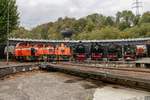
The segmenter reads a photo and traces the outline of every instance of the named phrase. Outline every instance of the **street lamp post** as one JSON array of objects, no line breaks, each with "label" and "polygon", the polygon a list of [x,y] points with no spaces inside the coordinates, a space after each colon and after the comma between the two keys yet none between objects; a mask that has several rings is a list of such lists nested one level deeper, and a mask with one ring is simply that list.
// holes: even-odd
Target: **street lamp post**
[{"label": "street lamp post", "polygon": [[8,0],[7,11],[8,9],[7,14],[7,64],[9,64],[9,14],[10,16],[9,11],[10,8],[8,7],[10,6],[9,2],[10,4],[9,0]]}]

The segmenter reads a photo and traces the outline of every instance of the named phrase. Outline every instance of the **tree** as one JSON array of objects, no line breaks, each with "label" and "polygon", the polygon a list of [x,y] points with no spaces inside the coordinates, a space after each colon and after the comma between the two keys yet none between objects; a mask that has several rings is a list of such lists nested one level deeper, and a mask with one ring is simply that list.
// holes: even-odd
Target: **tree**
[{"label": "tree", "polygon": [[42,29],[40,35],[41,33],[41,38],[44,39],[48,39],[48,32],[49,26],[48,25],[44,25],[44,27]]},{"label": "tree", "polygon": [[119,34],[119,37],[122,38],[126,39],[129,38],[135,38],[139,37],[139,31],[137,26],[134,26],[136,27],[128,28],[126,29]]},{"label": "tree", "polygon": [[150,23],[150,11],[146,12],[142,15],[142,16],[140,20],[140,23]]},{"label": "tree", "polygon": [[85,29],[87,32],[91,32],[95,27],[95,26],[94,22],[90,19],[88,19],[87,22]]},{"label": "tree", "polygon": [[108,16],[103,16],[105,15],[95,13],[79,19],[71,18],[67,17],[63,18],[59,17],[57,21],[53,22],[46,23],[38,26],[34,28],[30,31],[26,30],[23,28],[18,28],[14,33],[13,31],[12,37],[21,38],[43,39],[62,39],[64,38],[61,33],[66,33],[66,30],[68,31],[67,33],[70,33],[70,31],[74,33],[72,37],[72,39],[108,39],[127,38],[133,38],[146,37],[150,36],[150,13],[149,11],[144,13],[142,16],[135,16],[131,11],[125,10],[126,11],[118,12],[116,15],[116,17]]},{"label": "tree", "polygon": [[47,23],[49,24],[44,24],[37,26],[37,27],[32,29],[31,33],[33,33],[39,35],[40,35],[40,39],[48,39],[48,34],[49,26],[50,28],[52,23]]},{"label": "tree", "polygon": [[[10,37],[13,38],[28,38],[27,34],[28,36],[28,31],[23,27],[18,27],[18,29],[14,30],[15,31],[11,32]],[[21,34],[21,35],[20,36],[20,34]]]},{"label": "tree", "polygon": [[114,18],[110,16],[108,16],[105,21],[106,26],[113,26],[114,24]]},{"label": "tree", "polygon": [[61,33],[57,32],[54,28],[50,27],[48,31],[48,35],[49,33],[48,38],[50,39],[57,40],[58,39],[62,39],[62,37]]},{"label": "tree", "polygon": [[133,22],[134,26],[139,25],[140,17],[140,15],[136,15],[138,16],[135,16]]},{"label": "tree", "polygon": [[132,12],[132,11],[125,10],[121,12],[118,12],[116,15],[116,22],[120,30],[125,30],[123,29],[129,28],[134,25],[135,17],[135,16]]},{"label": "tree", "polygon": [[99,30],[94,30],[91,32],[85,32],[81,33],[76,36],[74,36],[74,40],[75,39],[79,40],[77,39],[83,39],[88,40],[86,39],[92,40],[107,39],[115,39],[119,38],[120,30],[114,27],[106,26],[108,27],[103,28]]},{"label": "tree", "polygon": [[[17,28],[19,21],[18,22],[19,16],[19,12],[18,14],[17,9],[16,0],[0,0],[0,42],[4,42],[6,40],[7,36],[7,26],[9,22],[9,33],[10,33],[16,28]],[[8,19],[9,17],[9,21]]]},{"label": "tree", "polygon": [[138,31],[139,29],[139,33],[140,37],[149,37],[150,35],[149,36],[150,30],[150,23],[142,23],[139,28]]},{"label": "tree", "polygon": [[[129,28],[125,30],[124,29],[124,34],[128,34],[127,38],[135,38],[142,37],[146,37],[150,36],[149,32],[150,34],[150,23],[143,23],[137,26],[131,27],[133,28]],[[125,36],[125,38],[126,38],[126,37]]]},{"label": "tree", "polygon": [[116,17],[116,24],[119,25],[121,18],[121,12],[117,12]]},{"label": "tree", "polygon": [[101,29],[100,34],[101,34],[100,38],[101,36],[101,39],[115,39],[119,38],[119,36],[120,30],[114,27],[107,26],[107,27]]},{"label": "tree", "polygon": [[73,27],[75,31],[75,33],[80,33],[84,31],[86,26],[86,24],[87,22],[85,18],[80,18],[79,20],[75,21],[75,23]]},{"label": "tree", "polygon": [[104,21],[106,21],[106,17],[101,14],[99,14],[95,13],[95,14],[88,15],[86,18],[85,16],[86,24],[84,28],[85,31],[90,32],[96,29],[100,29],[104,27],[105,27],[106,22]]},{"label": "tree", "polygon": [[10,35],[11,38],[20,38],[25,39],[23,38],[36,39],[41,39],[41,34],[36,33],[32,33],[32,32],[28,30],[23,27],[18,27],[18,28],[12,31]]}]

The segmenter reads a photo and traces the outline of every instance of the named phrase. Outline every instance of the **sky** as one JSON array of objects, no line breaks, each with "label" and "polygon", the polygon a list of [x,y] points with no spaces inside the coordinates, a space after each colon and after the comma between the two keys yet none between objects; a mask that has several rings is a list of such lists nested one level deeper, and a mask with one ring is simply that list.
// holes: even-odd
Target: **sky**
[{"label": "sky", "polygon": [[[28,29],[32,29],[32,28],[37,26],[38,25],[52,21],[52,22],[56,21],[59,17],[64,17],[68,16],[69,17],[80,18],[88,15],[94,13],[98,13],[103,14],[107,16],[116,16],[114,15],[118,12],[117,11],[127,10],[131,10],[135,13],[135,9],[131,8],[133,7],[133,2],[136,0],[17,0],[18,10],[20,14],[20,25]],[[142,2],[142,6],[144,6],[140,9],[140,13],[142,13],[146,11],[150,11],[150,0],[141,0]]]}]

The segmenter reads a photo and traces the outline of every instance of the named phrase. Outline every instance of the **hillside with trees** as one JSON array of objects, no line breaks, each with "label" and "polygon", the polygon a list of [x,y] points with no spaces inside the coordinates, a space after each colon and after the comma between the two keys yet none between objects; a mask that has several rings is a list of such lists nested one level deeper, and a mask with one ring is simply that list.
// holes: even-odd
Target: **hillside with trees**
[{"label": "hillside with trees", "polygon": [[16,30],[12,32],[11,37],[18,38],[22,38],[41,39],[63,39],[63,37],[61,33],[62,30],[68,29],[72,30],[73,34],[71,38],[74,39],[78,40],[83,39],[91,39],[89,40],[96,39],[114,39],[129,38],[133,38],[150,37],[150,11],[143,13],[143,15],[139,16],[135,16],[132,11],[129,11],[125,10],[121,12],[117,12],[116,16],[103,16],[105,15],[95,13],[79,19],[64,17],[66,18],[58,18],[58,20],[54,22],[51,22],[40,25],[34,28],[30,31],[27,30],[22,27],[21,27]]}]

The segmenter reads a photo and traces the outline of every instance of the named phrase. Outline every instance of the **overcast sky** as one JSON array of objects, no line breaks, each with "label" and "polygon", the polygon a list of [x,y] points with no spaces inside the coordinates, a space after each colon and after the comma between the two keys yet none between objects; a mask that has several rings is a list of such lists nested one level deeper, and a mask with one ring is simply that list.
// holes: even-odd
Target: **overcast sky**
[{"label": "overcast sky", "polygon": [[[21,26],[23,26],[29,29],[38,25],[46,22],[55,21],[60,17],[66,17],[64,16],[79,18],[94,13],[101,13],[101,14],[114,16],[115,15],[117,11],[121,11],[126,9],[135,11],[135,9],[132,9],[132,2],[133,4],[134,0],[17,0],[18,9],[20,13],[20,18]],[[150,0],[141,0],[143,3],[143,8],[141,9],[141,13],[146,11],[150,11]]]}]

